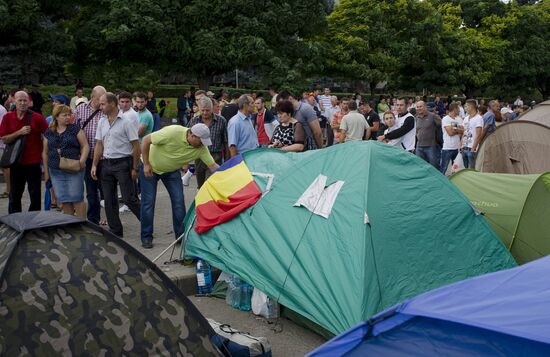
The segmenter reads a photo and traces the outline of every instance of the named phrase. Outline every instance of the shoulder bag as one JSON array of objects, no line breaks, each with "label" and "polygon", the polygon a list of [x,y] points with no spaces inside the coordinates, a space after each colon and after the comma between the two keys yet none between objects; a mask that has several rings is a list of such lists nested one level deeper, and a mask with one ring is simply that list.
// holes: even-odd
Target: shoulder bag
[{"label": "shoulder bag", "polygon": [[[4,151],[2,156],[0,159],[0,167],[7,168],[15,164],[19,163],[24,151],[24,147],[25,143],[26,135],[20,135],[16,140],[11,143],[5,145]],[[30,126],[32,111],[28,110],[26,116],[26,126]]]}]

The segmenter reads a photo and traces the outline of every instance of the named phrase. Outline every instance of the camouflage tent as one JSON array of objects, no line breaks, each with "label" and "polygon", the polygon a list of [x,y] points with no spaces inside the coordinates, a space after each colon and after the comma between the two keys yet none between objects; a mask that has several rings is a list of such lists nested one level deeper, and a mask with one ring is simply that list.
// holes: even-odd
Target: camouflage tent
[{"label": "camouflage tent", "polygon": [[29,355],[42,356],[143,356],[147,355],[194,356],[218,355],[216,348],[210,342],[214,332],[201,314],[163,272],[140,253],[121,239],[77,218],[52,212],[31,212],[14,214],[0,218],[0,355],[11,356]]}]

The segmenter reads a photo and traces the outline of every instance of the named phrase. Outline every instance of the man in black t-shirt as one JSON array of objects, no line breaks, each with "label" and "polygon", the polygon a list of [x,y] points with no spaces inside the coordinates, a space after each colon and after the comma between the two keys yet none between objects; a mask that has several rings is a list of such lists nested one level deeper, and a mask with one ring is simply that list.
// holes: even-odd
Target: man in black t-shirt
[{"label": "man in black t-shirt", "polygon": [[241,94],[237,92],[234,92],[231,97],[232,99],[230,103],[223,106],[222,110],[221,111],[221,116],[225,118],[227,122],[236,115],[239,109],[237,102]]},{"label": "man in black t-shirt", "polygon": [[371,135],[370,140],[377,140],[378,134],[381,130],[383,133],[384,128],[379,116],[374,109],[375,104],[368,101],[362,101],[360,107],[360,112],[364,115],[366,120],[371,128]]}]

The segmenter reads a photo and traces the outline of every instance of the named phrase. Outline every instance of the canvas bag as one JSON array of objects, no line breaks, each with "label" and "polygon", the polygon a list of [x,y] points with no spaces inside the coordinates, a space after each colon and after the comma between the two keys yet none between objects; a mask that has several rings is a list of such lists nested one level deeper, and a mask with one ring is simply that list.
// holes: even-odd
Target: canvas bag
[{"label": "canvas bag", "polygon": [[[8,144],[5,144],[5,148],[2,156],[0,159],[0,167],[7,168],[19,162],[23,154],[26,135],[22,135],[13,142]],[[29,126],[32,113],[32,111],[28,109],[26,116],[26,126]]]},{"label": "canvas bag", "polygon": [[225,356],[238,357],[272,357],[271,346],[267,338],[263,337],[255,337],[243,332],[238,331],[227,324],[221,324],[211,319],[207,319],[209,323],[217,335],[212,338],[212,341]]}]

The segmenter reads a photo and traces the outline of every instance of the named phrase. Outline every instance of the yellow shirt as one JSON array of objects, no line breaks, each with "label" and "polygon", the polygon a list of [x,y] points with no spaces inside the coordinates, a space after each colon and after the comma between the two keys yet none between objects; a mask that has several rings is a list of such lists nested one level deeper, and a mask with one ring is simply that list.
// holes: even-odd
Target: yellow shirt
[{"label": "yellow shirt", "polygon": [[172,172],[178,170],[183,166],[194,160],[199,159],[208,167],[214,164],[214,160],[209,152],[208,148],[204,146],[197,148],[194,147],[187,142],[187,131],[190,129],[177,125],[171,125],[164,128],[151,134],[151,138],[152,144],[150,148],[149,159],[152,169],[155,173],[160,175],[168,172]]}]

